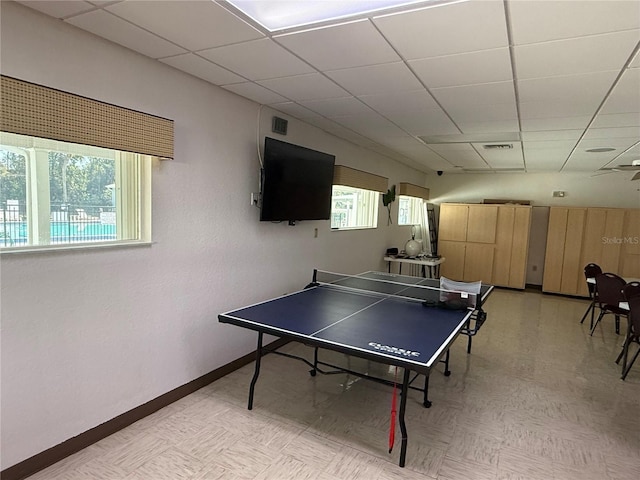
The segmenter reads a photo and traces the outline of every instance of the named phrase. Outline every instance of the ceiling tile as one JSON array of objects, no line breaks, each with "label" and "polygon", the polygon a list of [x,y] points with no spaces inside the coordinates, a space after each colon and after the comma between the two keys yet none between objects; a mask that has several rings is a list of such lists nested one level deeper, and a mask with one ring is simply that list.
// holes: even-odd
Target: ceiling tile
[{"label": "ceiling tile", "polygon": [[579,116],[575,117],[562,117],[540,118],[521,118],[521,127],[523,132],[526,131],[533,132],[538,131],[561,130],[573,130],[580,129],[584,130],[592,119],[592,116]]},{"label": "ceiling tile", "polygon": [[613,84],[619,72],[617,70],[576,75],[557,76],[522,80],[518,81],[519,102],[546,102],[554,100],[589,102],[598,106],[602,101]]},{"label": "ceiling tile", "polygon": [[391,122],[383,117],[376,114],[372,115],[366,115],[361,114],[357,115],[351,115],[335,116],[330,119],[360,134],[367,136],[406,136],[406,132],[403,131]]},{"label": "ceiling tile", "polygon": [[260,104],[265,104],[265,105],[285,102],[287,99],[259,85],[249,82],[241,83],[221,86],[223,88],[239,95],[250,99]]},{"label": "ceiling tile", "polygon": [[435,109],[440,110],[440,108],[431,95],[426,90],[422,89],[416,91],[370,95],[359,96],[360,99],[372,108],[382,114],[386,114],[396,112],[411,112]]},{"label": "ceiling tile", "polygon": [[260,80],[316,72],[313,68],[271,40],[267,38],[199,51],[198,54],[251,80]]},{"label": "ceiling tile", "polygon": [[640,127],[621,127],[619,128],[589,128],[586,132],[583,138],[584,140],[593,139],[634,138],[640,138]]},{"label": "ceiling tile", "polygon": [[330,27],[308,30],[302,32],[275,36],[274,39],[296,54],[304,58],[316,68],[323,71],[392,62],[400,60],[398,56],[385,40],[368,20],[363,20]]},{"label": "ceiling tile", "polygon": [[274,109],[299,119],[306,119],[319,116],[318,114],[294,102],[283,102],[281,103],[276,103],[269,105]]},{"label": "ceiling tile", "polygon": [[513,80],[509,48],[496,49],[453,55],[414,60],[408,62],[416,74],[428,88],[465,85]]},{"label": "ceiling tile", "polygon": [[311,101],[302,101],[300,103],[310,110],[327,117],[343,115],[347,115],[367,113],[373,113],[370,107],[369,107],[354,97],[342,97],[338,98],[334,98]]},{"label": "ceiling tile", "polygon": [[148,0],[142,1],[124,2],[104,7],[109,11],[133,23],[189,50],[195,51],[233,43],[262,38],[263,34],[216,3],[209,1],[174,1]]},{"label": "ceiling tile", "polygon": [[160,61],[192,75],[217,85],[221,85],[246,82],[245,79],[192,53],[179,55],[162,59]]},{"label": "ceiling tile", "polygon": [[46,1],[40,0],[26,0],[17,2],[19,3],[53,17],[61,19],[84,12],[97,8],[89,2],[78,0],[50,0]]},{"label": "ceiling tile", "polygon": [[550,100],[546,102],[529,102],[520,104],[520,115],[522,121],[531,119],[542,118],[561,117],[584,116],[593,116],[597,109],[599,102],[593,101],[591,102]]},{"label": "ceiling tile", "polygon": [[394,62],[385,64],[352,68],[326,72],[327,75],[352,94],[357,96],[408,91],[412,91],[420,88],[423,86],[403,62]]},{"label": "ceiling tile", "polygon": [[590,1],[558,1],[520,0],[516,1],[508,0],[513,41],[517,45],[553,40],[640,28],[640,9],[635,1],[594,0]]},{"label": "ceiling tile", "polygon": [[460,110],[467,107],[474,107],[480,105],[515,103],[515,96],[514,87],[512,82],[497,82],[483,84],[451,87],[435,88],[430,91],[440,103],[445,110],[452,109]]},{"label": "ceiling tile", "polygon": [[350,94],[330,80],[320,74],[314,73],[259,81],[258,83],[294,101],[315,100],[329,98],[346,97]]},{"label": "ceiling tile", "polygon": [[383,34],[403,57],[408,60],[504,47],[508,47],[508,42],[503,2],[496,0],[461,2],[436,6],[409,12],[377,17],[373,21]]},{"label": "ceiling tile", "polygon": [[578,140],[584,132],[583,128],[578,130],[559,130],[543,131],[521,132],[521,137],[525,144],[525,145],[529,142],[567,140]]},{"label": "ceiling tile", "polygon": [[517,119],[513,119],[509,120],[503,120],[478,122],[456,121],[456,123],[462,132],[466,134],[485,133],[516,132],[519,130],[519,125]]},{"label": "ceiling tile", "polygon": [[78,15],[66,20],[68,23],[114,42],[152,58],[165,57],[187,52],[186,50],[113,15],[103,10],[94,10],[94,11]]},{"label": "ceiling tile", "polygon": [[539,150],[531,154],[525,152],[525,166],[527,171],[560,171],[565,163],[567,156],[553,151],[547,151]]},{"label": "ceiling tile", "polygon": [[591,126],[592,127],[598,128],[634,126],[640,126],[640,113],[622,113],[620,114],[599,114],[595,119]]},{"label": "ceiling tile", "polygon": [[601,113],[629,113],[634,112],[640,114],[640,69],[628,69],[623,74],[603,106]]},{"label": "ceiling tile", "polygon": [[447,135],[460,133],[459,129],[455,126],[442,110],[438,109],[427,110],[414,112],[399,112],[386,115],[392,121],[411,135]]},{"label": "ceiling tile", "polygon": [[447,112],[456,123],[461,122],[481,122],[485,121],[489,122],[501,120],[513,120],[517,121],[518,116],[515,102],[511,103],[498,103],[485,105],[465,106],[458,106],[451,108],[447,108]]},{"label": "ceiling tile", "polygon": [[542,150],[552,150],[556,152],[564,154],[566,157],[571,152],[577,143],[577,139],[575,140],[563,140],[541,141],[529,141],[523,142],[523,150],[527,153]]},{"label": "ceiling tile", "polygon": [[585,37],[514,47],[514,51],[517,79],[522,79],[563,75],[568,75],[613,70],[620,71],[638,42],[639,34],[637,30],[629,31]]},{"label": "ceiling tile", "polygon": [[[627,148],[631,147],[638,142],[638,137],[620,137],[614,138],[608,137],[610,138],[583,138],[575,149],[584,152],[589,149],[593,148],[608,147],[612,147],[616,149],[612,152],[605,152],[605,154],[618,155],[625,151]],[[594,155],[594,153],[586,152],[590,155]],[[602,153],[598,153],[599,156]]]}]

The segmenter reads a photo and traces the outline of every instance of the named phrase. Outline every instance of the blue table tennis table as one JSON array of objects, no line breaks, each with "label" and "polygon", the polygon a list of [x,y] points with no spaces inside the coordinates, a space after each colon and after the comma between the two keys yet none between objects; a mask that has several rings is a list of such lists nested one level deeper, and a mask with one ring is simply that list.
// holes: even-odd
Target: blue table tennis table
[{"label": "blue table tennis table", "polygon": [[[258,331],[255,368],[249,389],[248,409],[252,409],[256,383],[259,377],[261,358],[267,351],[263,346],[263,334],[269,334],[315,347],[313,364],[303,358],[275,351],[271,352],[302,360],[311,367],[310,374],[335,372],[322,371],[321,365],[389,384],[388,380],[373,377],[320,361],[318,357],[318,349],[327,349],[389,365],[401,367],[404,371],[402,380],[398,421],[402,437],[399,466],[404,467],[408,440],[405,419],[408,388],[424,391],[423,405],[429,408],[428,381],[430,372],[441,360],[445,365],[444,375],[449,375],[449,348],[460,334],[469,336],[468,352],[471,347],[471,337],[476,334],[486,318],[482,306],[494,287],[483,284],[479,295],[472,295],[462,292],[445,292],[445,299],[438,280],[376,272],[367,272],[356,275],[344,275],[314,270],[312,282],[303,289],[296,292],[218,315],[219,321]],[[425,376],[424,388],[411,385],[420,374]]]}]

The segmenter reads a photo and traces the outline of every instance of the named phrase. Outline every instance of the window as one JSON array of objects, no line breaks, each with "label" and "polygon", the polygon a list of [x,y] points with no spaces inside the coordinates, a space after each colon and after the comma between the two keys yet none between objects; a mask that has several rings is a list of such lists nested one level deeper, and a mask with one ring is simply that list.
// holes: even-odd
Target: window
[{"label": "window", "polygon": [[377,228],[379,192],[352,187],[339,185],[334,185],[332,195],[331,228],[341,230],[349,229],[372,228]]},{"label": "window", "polygon": [[332,194],[331,228],[337,230],[372,228],[377,228],[379,193],[387,190],[388,179],[380,176],[341,165],[336,165],[334,169],[334,184]]},{"label": "window", "polygon": [[0,249],[5,252],[70,246],[150,242],[150,188],[151,156],[8,133],[0,132]]},{"label": "window", "polygon": [[424,202],[423,198],[411,197],[413,196],[400,195],[398,198],[399,211],[398,212],[398,225],[418,225],[422,223],[423,214],[422,213]]}]

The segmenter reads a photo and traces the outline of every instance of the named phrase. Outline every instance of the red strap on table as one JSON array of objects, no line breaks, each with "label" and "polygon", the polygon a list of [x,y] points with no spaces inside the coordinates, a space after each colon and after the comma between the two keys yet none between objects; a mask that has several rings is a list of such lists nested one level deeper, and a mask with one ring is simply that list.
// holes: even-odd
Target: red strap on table
[{"label": "red strap on table", "polygon": [[392,401],[390,422],[389,441],[389,453],[391,453],[394,445],[395,437],[395,430],[396,416],[397,408],[396,410],[397,398],[397,367],[395,367],[395,372],[393,392]]}]

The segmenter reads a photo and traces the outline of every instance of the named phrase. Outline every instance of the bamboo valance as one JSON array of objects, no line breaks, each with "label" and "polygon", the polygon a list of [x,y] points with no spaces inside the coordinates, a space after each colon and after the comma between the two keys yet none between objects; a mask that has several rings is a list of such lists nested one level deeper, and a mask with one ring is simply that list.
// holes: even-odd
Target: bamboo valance
[{"label": "bamboo valance", "polygon": [[143,154],[173,159],[174,151],[174,126],[171,120],[132,110],[5,76],[0,76],[0,130],[6,132]]},{"label": "bamboo valance", "polygon": [[399,182],[399,195],[402,195],[414,197],[421,198],[425,200],[429,200],[429,193],[430,193],[429,189],[412,184],[403,182]]},{"label": "bamboo valance", "polygon": [[386,192],[388,188],[388,179],[384,177],[348,167],[341,165],[336,165],[334,168],[334,177],[333,184],[381,192]]}]

